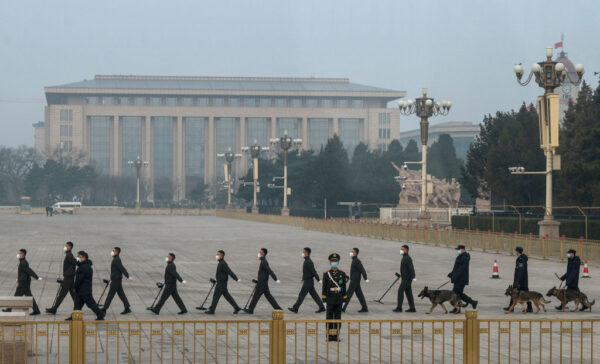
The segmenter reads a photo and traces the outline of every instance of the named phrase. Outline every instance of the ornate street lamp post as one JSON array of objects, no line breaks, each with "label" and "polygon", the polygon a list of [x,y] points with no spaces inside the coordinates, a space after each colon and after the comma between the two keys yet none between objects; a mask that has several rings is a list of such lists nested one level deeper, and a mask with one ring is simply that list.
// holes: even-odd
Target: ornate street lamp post
[{"label": "ornate street lamp post", "polygon": [[427,189],[430,182],[430,178],[427,173],[427,158],[426,160],[428,137],[429,117],[440,115],[447,115],[451,107],[451,101],[442,101],[442,103],[435,102],[433,98],[427,97],[427,88],[422,88],[422,97],[418,98],[413,102],[412,100],[398,102],[400,113],[406,115],[415,114],[421,118],[420,125],[422,149],[422,158],[421,162],[405,162],[405,165],[410,164],[417,164],[422,166],[421,189],[421,201],[420,212],[417,221],[418,226],[429,226],[431,222],[431,218],[427,211]]},{"label": "ornate street lamp post", "polygon": [[224,178],[223,187],[227,188],[228,198],[227,208],[231,208],[231,196],[233,184],[231,177],[232,164],[235,159],[239,159],[243,155],[233,153],[229,147],[227,153],[217,154],[217,157],[224,158],[226,162],[224,165]]},{"label": "ornate street lamp post", "polygon": [[128,165],[135,168],[136,170],[137,183],[136,192],[136,209],[140,209],[140,180],[141,170],[143,166],[145,166],[149,165],[149,161],[142,161],[142,160],[139,155],[138,157],[137,155],[137,159],[128,161]]},{"label": "ornate street lamp post", "polygon": [[556,154],[556,149],[559,145],[559,95],[553,91],[566,79],[577,86],[581,83],[584,70],[583,64],[576,64],[575,69],[578,79],[572,79],[564,64],[552,60],[553,50],[550,46],[546,51],[546,60],[532,65],[532,69],[525,81],[522,81],[524,70],[521,64],[515,65],[514,69],[519,85],[527,86],[533,77],[538,85],[545,90],[544,94],[538,97],[538,106],[540,141],[540,146],[544,151],[546,158],[546,171],[526,172],[524,167],[509,167],[510,174],[540,174],[546,176],[546,197],[545,208],[546,212],[543,220],[538,223],[540,227],[539,235],[554,238],[559,238],[559,222],[553,219],[552,192],[552,170],[560,170],[560,156]]},{"label": "ornate street lamp post", "polygon": [[284,151],[284,173],[283,177],[273,177],[273,182],[277,179],[283,179],[283,186],[276,186],[273,184],[271,184],[267,187],[274,188],[283,188],[283,207],[281,211],[281,216],[289,216],[289,210],[287,206],[287,196],[291,194],[291,189],[288,188],[287,179],[287,174],[288,152],[290,148],[294,147],[299,147],[302,143],[302,139],[293,139],[289,137],[286,130],[283,136],[279,138],[274,138],[270,139],[270,143],[273,149],[280,148]]},{"label": "ornate street lamp post", "polygon": [[[257,193],[259,192],[258,171],[258,157],[262,151],[269,151],[269,147],[263,147],[258,145],[256,140],[254,140],[254,144],[250,146],[242,147],[242,153],[250,153],[252,158],[253,168],[253,183],[252,181],[253,189],[253,199],[252,214],[258,214],[257,199]],[[249,182],[241,182],[245,185]]]}]

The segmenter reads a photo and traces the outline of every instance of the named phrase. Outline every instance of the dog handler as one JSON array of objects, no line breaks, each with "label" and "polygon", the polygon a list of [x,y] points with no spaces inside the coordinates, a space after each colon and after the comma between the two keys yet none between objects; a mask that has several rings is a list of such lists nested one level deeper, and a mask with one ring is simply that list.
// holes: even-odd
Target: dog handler
[{"label": "dog handler", "polygon": [[[580,267],[581,263],[580,259],[576,254],[576,250],[570,248],[567,253],[568,262],[567,263],[567,270],[565,274],[561,277],[561,281],[565,281],[566,289],[568,290],[579,291],[578,283],[579,279]],[[563,307],[560,305],[555,308],[559,310]],[[585,309],[585,305],[583,305],[581,310]]]},{"label": "dog handler", "polygon": [[[472,305],[473,309],[476,309],[478,301],[474,300],[465,294],[464,291],[465,286],[469,284],[469,269],[470,255],[467,253],[464,245],[458,245],[456,249],[457,255],[453,269],[448,275],[454,285],[452,290],[466,303]],[[456,307],[451,313],[457,313]]]},{"label": "dog handler", "polygon": [[[517,256],[514,274],[513,285],[514,288],[521,291],[529,291],[528,286],[528,259],[527,255],[523,254],[523,248],[518,245],[515,249]],[[527,312],[533,312],[532,305],[531,301],[527,301]],[[508,306],[504,308],[505,312],[509,310],[513,303],[512,297]]]}]

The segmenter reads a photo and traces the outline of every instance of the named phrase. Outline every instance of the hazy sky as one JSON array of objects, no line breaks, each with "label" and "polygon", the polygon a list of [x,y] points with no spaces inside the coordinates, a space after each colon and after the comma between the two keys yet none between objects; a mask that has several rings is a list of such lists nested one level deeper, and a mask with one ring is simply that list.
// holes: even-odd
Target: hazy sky
[{"label": "hazy sky", "polygon": [[[222,1],[120,1],[0,0],[0,145],[15,146],[21,144],[33,145],[33,123],[42,119],[45,102],[43,87],[90,79],[96,74],[237,76],[348,77],[352,82],[407,91],[407,98],[417,98],[422,87],[429,87],[431,97],[452,100],[453,106],[450,116],[432,119],[433,123],[452,120],[479,122],[485,114],[518,107],[522,101],[531,102],[542,90],[532,85],[525,88],[517,85],[512,69],[515,62],[522,62],[528,72],[532,63],[544,59],[545,48],[560,40],[562,32],[565,36],[565,49],[573,63],[583,63],[586,68],[586,80],[596,85],[597,79],[592,72],[600,70],[600,1],[461,1],[348,1],[318,0]],[[417,117],[401,117],[401,131],[417,128]]]}]

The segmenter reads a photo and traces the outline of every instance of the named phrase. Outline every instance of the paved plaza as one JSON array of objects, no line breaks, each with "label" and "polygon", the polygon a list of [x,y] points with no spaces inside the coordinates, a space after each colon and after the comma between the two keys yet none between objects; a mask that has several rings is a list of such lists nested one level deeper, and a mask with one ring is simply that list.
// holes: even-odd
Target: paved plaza
[{"label": "paved plaza", "polygon": [[[350,264],[349,252],[353,246],[360,248],[360,257],[369,275],[370,283],[362,282],[369,304],[369,314],[358,314],[360,306],[354,296],[344,319],[403,319],[432,318],[426,312],[430,306],[427,300],[417,300],[417,314],[397,314],[390,311],[395,307],[396,287],[384,298],[385,305],[374,303],[394,279],[394,272],[399,271],[400,244],[396,242],[310,231],[283,225],[267,224],[214,217],[89,215],[57,216],[50,218],[38,215],[1,215],[0,221],[1,240],[3,255],[0,259],[0,295],[12,295],[16,286],[17,249],[27,248],[29,265],[45,280],[32,282],[32,291],[42,310],[51,305],[58,287],[56,280],[62,270],[63,244],[69,240],[75,243],[75,251],[86,250],[95,266],[94,295],[97,299],[103,287],[102,279],[109,277],[111,247],[122,247],[122,261],[134,280],[124,282],[124,289],[132,305],[133,313],[125,317],[118,314],[124,308],[116,296],[107,315],[108,320],[148,320],[156,317],[145,308],[151,304],[157,292],[155,282],[163,280],[166,253],[175,252],[178,272],[189,283],[179,286],[180,293],[190,313],[183,317],[176,315],[178,309],[172,300],[168,301],[161,312],[160,319],[206,319],[206,315],[195,309],[201,302],[210,287],[209,278],[214,276],[216,265],[215,255],[218,248],[227,251],[226,260],[242,282],[229,282],[230,291],[240,306],[244,305],[252,290],[251,279],[256,278],[258,266],[257,251],[262,247],[269,248],[268,261],[282,283],[270,282],[271,291],[284,310],[294,303],[301,285],[302,247],[309,246],[313,249],[312,257],[319,273],[328,268],[327,256],[333,251],[342,255],[341,269],[348,271]],[[471,251],[470,282],[465,292],[479,301],[479,316],[483,318],[507,318],[501,308],[509,301],[503,295],[507,285],[511,283],[515,257]],[[418,244],[410,244],[417,277],[413,290],[415,297],[424,285],[435,288],[447,281],[446,275],[451,270],[455,257],[455,250]],[[529,259],[529,280],[531,289],[544,293],[558,283],[553,272],[563,274],[567,264],[555,261]],[[271,319],[271,306],[262,298],[252,316],[241,313],[236,317],[223,298],[213,319]],[[296,316],[285,310],[285,319],[324,319],[324,315],[312,313],[317,307],[308,295]],[[580,279],[580,287],[591,299],[600,298],[600,286],[596,279],[597,265],[590,264],[592,279]],[[563,317],[600,318],[598,305],[592,313],[559,313],[552,308],[559,303],[554,298],[548,312],[529,316],[556,318]],[[71,301],[67,296],[56,316],[41,314],[36,320],[62,320],[70,313]],[[501,279],[490,279],[494,259],[498,260]],[[433,315],[438,318],[451,318],[438,308]],[[85,319],[94,319],[93,313],[85,308]],[[450,283],[443,288],[452,289]],[[514,313],[515,318],[525,316]]]}]

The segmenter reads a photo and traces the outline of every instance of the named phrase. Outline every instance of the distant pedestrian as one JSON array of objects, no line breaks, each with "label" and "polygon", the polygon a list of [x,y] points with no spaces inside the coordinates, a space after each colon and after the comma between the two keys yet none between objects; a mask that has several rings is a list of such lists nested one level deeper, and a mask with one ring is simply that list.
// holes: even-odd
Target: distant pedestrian
[{"label": "distant pedestrian", "polygon": [[276,283],[280,283],[279,279],[271,269],[266,259],[266,256],[268,252],[266,248],[261,248],[258,254],[258,257],[260,261],[257,280],[256,289],[249,306],[244,311],[249,314],[253,314],[256,305],[263,294],[264,294],[266,298],[274,309],[280,310],[281,308],[270,292],[268,284],[269,276],[271,276]]},{"label": "distant pedestrian", "polygon": [[[75,277],[74,287],[75,295],[75,305],[74,310],[81,310],[84,304],[96,314],[96,320],[104,320],[104,313],[98,306],[94,298],[93,299],[92,289],[93,275],[92,262],[89,258],[88,254],[84,251],[78,251],[77,258],[78,265]],[[68,320],[72,320],[72,316],[66,319]]]},{"label": "distant pedestrian", "polygon": [[[465,286],[469,284],[469,271],[470,255],[467,253],[464,245],[457,245],[456,251],[457,255],[453,269],[448,275],[454,285],[452,290],[467,304],[471,304],[474,310],[477,307],[478,301],[474,300],[465,294],[464,291]],[[451,312],[454,313],[459,312],[456,308]]]},{"label": "distant pedestrian", "polygon": [[52,307],[46,309],[46,313],[56,314],[58,308],[68,293],[69,293],[75,305],[75,294],[73,288],[74,287],[75,275],[77,267],[77,261],[72,252],[73,243],[68,241],[63,248],[65,255],[63,262],[63,277],[54,303]]},{"label": "distant pedestrian", "polygon": [[358,258],[359,249],[354,247],[350,254],[352,260],[350,272],[350,281],[347,292],[347,297],[343,306],[342,311],[345,312],[348,305],[352,297],[355,292],[360,304],[361,304],[361,309],[357,312],[364,313],[368,312],[367,304],[360,285],[361,277],[363,278],[367,284],[369,282],[366,271],[361,262]]},{"label": "distant pedestrian", "polygon": [[296,302],[293,306],[287,309],[294,313],[298,313],[299,308],[308,292],[318,306],[318,310],[314,313],[320,313],[325,311],[325,307],[314,286],[315,280],[322,284],[319,276],[316,271],[312,259],[310,258],[311,250],[310,246],[303,249],[302,255],[304,260],[303,265],[301,283],[302,281],[302,286]]},{"label": "distant pedestrian", "polygon": [[402,305],[405,294],[408,302],[409,308],[406,312],[416,312],[412,290],[412,282],[416,279],[416,275],[413,264],[412,259],[409,255],[409,249],[408,245],[402,245],[400,253],[402,257],[400,267],[401,282],[398,290],[397,301],[397,307],[392,311],[397,312],[403,312]]},{"label": "distant pedestrian", "polygon": [[228,279],[230,277],[238,282],[242,282],[229,267],[227,263],[224,259],[225,254],[225,250],[219,250],[216,256],[218,263],[216,271],[216,287],[213,296],[212,302],[209,309],[204,313],[209,314],[214,314],[221,296],[223,296],[230,304],[234,309],[234,314],[237,314],[241,309],[230,294],[227,287]]},{"label": "distant pedestrian", "polygon": [[177,290],[177,281],[178,281],[184,284],[186,283],[177,272],[176,267],[174,262],[175,258],[175,253],[168,253],[166,260],[167,265],[165,270],[164,279],[164,289],[158,303],[153,307],[152,312],[158,315],[162,307],[168,298],[172,296],[175,302],[178,306],[180,310],[179,315],[186,314],[187,310]]},{"label": "distant pedestrian", "polygon": [[111,253],[112,258],[110,280],[110,286],[103,308],[104,314],[107,311],[115,295],[118,294],[119,298],[122,302],[125,310],[120,313],[125,314],[131,313],[130,305],[122,286],[122,279],[124,275],[129,281],[131,278],[128,272],[123,265],[120,258],[121,251],[120,247],[114,247]]}]

